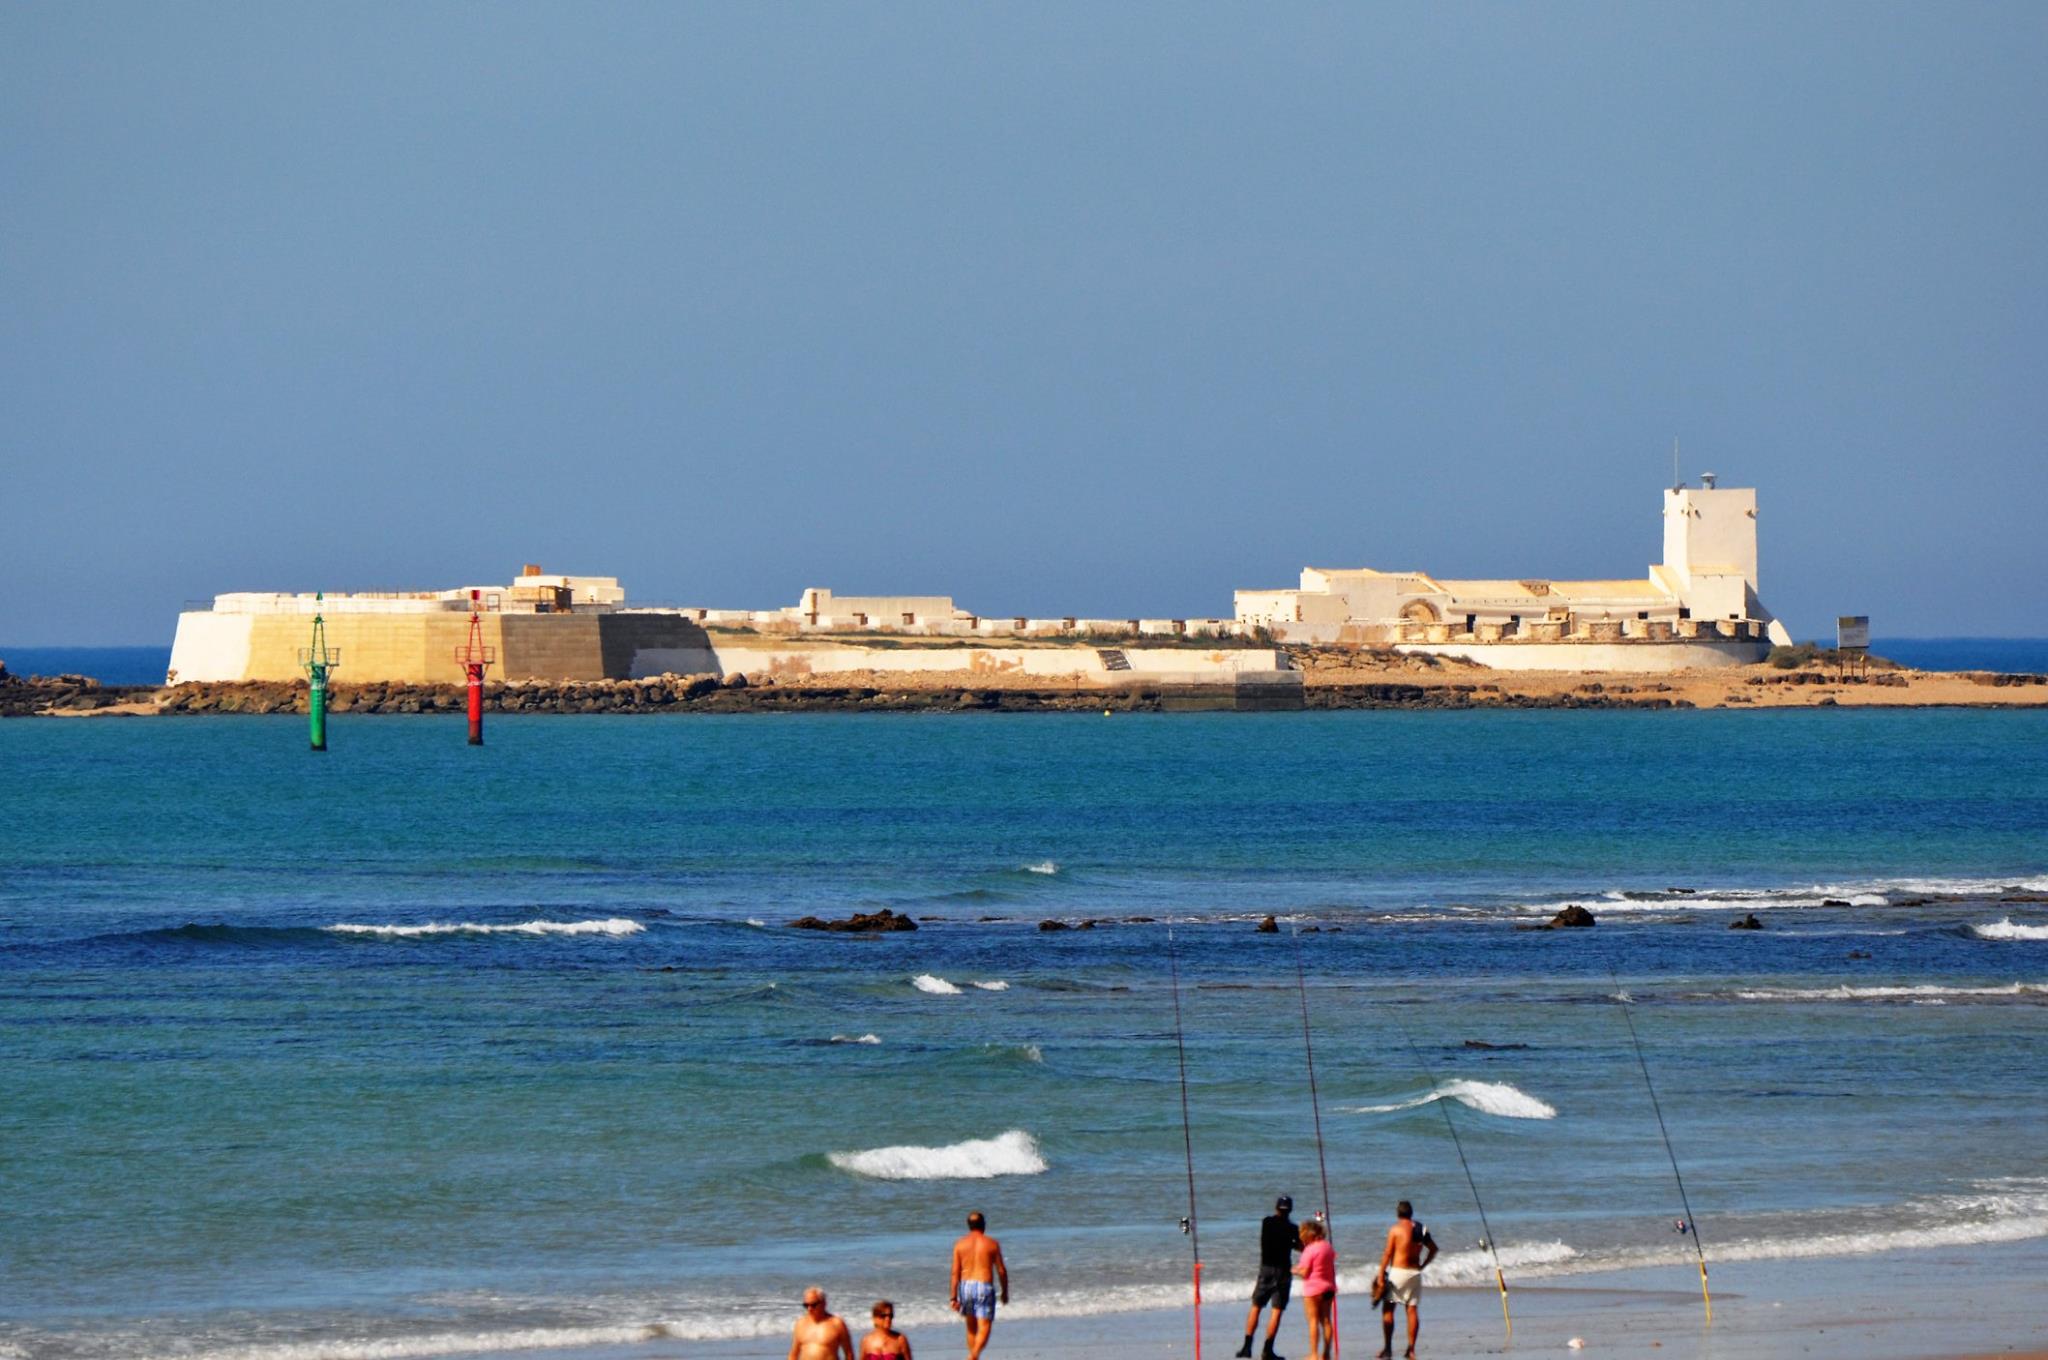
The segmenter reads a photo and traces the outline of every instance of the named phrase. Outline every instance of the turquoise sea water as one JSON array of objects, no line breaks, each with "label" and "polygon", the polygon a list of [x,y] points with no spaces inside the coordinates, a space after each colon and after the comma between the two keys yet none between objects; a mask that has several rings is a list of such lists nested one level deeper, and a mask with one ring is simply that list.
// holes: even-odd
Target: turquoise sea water
[{"label": "turquoise sea water", "polygon": [[[2048,1234],[2047,1063],[2048,719],[2037,712],[1409,713],[1141,716],[519,718],[492,722],[486,748],[465,747],[459,718],[338,721],[320,758],[295,719],[17,721],[0,728],[0,1356],[382,1357],[779,1333],[803,1284],[899,1297],[913,1326],[941,1315],[946,1247],[967,1208],[983,1208],[1009,1246],[1021,1316],[1167,1304],[1182,1295],[1190,1249],[1167,951],[1181,967],[1202,1250],[1214,1294],[1250,1279],[1253,1226],[1276,1192],[1322,1202],[1304,1066],[1298,961],[1312,1021],[1337,1242],[1411,1196],[1447,1247],[1447,1278],[1480,1278],[1479,1226],[1439,1110],[1456,1118],[1511,1279],[1689,1259],[1670,1171],[1614,995],[1631,997],[1707,1250],[1719,1260],[1867,1254],[1929,1236],[1986,1251]],[[917,915],[918,932],[860,939],[788,930],[791,918],[885,907]],[[1599,915],[1594,931],[1520,932],[1571,901]],[[1106,924],[1047,933],[1046,918]]]}]

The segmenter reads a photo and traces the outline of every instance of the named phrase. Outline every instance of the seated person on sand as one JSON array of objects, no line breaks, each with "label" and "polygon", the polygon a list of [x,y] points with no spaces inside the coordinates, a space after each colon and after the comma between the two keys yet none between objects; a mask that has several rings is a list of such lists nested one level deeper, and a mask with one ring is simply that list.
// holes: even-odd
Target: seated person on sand
[{"label": "seated person on sand", "polygon": [[861,1360],[888,1360],[892,1357],[899,1357],[903,1360],[912,1360],[912,1347],[906,1335],[894,1329],[894,1303],[888,1300],[878,1300],[872,1310],[872,1330],[863,1338],[860,1348]]}]

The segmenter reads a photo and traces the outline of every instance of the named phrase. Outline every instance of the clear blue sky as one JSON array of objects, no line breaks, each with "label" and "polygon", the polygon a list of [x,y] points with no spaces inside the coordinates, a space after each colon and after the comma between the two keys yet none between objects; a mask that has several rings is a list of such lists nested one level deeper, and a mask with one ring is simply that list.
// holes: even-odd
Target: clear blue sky
[{"label": "clear blue sky", "polygon": [[1066,5],[290,4],[7,4],[0,14],[0,643],[168,642],[179,603],[225,590],[423,587],[508,578],[522,561],[619,577],[644,600],[772,607],[814,584],[849,592],[949,593],[981,613],[1226,615],[1233,587],[1288,585],[1306,562],[1513,576],[1633,575],[1656,557],[1674,434],[1687,468],[1760,488],[1764,598],[1804,636],[1866,611],[1880,634],[2048,634],[2048,174],[2048,5]]}]

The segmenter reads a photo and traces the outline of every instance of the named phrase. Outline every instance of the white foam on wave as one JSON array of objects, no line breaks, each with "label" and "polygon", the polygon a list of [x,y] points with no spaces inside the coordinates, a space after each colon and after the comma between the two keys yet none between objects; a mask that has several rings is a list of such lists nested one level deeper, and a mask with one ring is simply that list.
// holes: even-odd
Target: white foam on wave
[{"label": "white foam on wave", "polygon": [[2014,923],[2008,915],[1997,922],[1970,926],[1971,933],[1980,939],[2002,941],[2033,941],[2048,940],[2048,925],[2027,925]]},{"label": "white foam on wave", "polygon": [[930,974],[920,974],[911,979],[911,985],[918,990],[932,995],[957,995],[961,993],[961,988],[946,979]]},{"label": "white foam on wave", "polygon": [[759,929],[766,928],[766,922],[759,918],[750,917],[745,919],[745,924],[750,927]]},{"label": "white foam on wave", "polygon": [[1882,908],[1906,897],[1985,898],[2015,892],[2048,893],[2048,877],[2013,876],[2004,878],[1952,878],[1918,877],[1879,878],[1833,883],[1795,884],[1761,887],[1710,887],[1687,893],[1639,889],[1615,889],[1590,897],[1562,897],[1518,903],[1512,910],[1525,915],[1550,915],[1569,903],[1590,904],[1597,914],[1656,915],[1695,912],[1814,909],[1845,903],[1854,908]]},{"label": "white foam on wave", "polygon": [[1350,1107],[1352,1113],[1387,1113],[1416,1108],[1440,1099],[1450,1098],[1481,1112],[1507,1118],[1549,1120],[1557,1117],[1557,1109],[1546,1102],[1507,1083],[1454,1079],[1442,1083],[1430,1092],[1412,1099],[1391,1104]]},{"label": "white foam on wave", "polygon": [[1048,859],[1042,861],[1022,866],[1024,872],[1048,876],[1057,874],[1061,867],[1054,861]]},{"label": "white foam on wave", "polygon": [[836,1044],[879,1045],[882,1041],[879,1036],[873,1033],[866,1033],[855,1036],[840,1034],[831,1035],[830,1042]]},{"label": "white foam on wave", "polygon": [[1883,1001],[1962,997],[2015,997],[2048,994],[2048,984],[2015,983],[2002,986],[1949,986],[1933,984],[1855,986],[1849,985],[1814,988],[1761,988],[1740,990],[1732,994],[1738,999],[1754,1001]]},{"label": "white foam on wave", "polygon": [[988,1179],[1005,1176],[1042,1174],[1049,1168],[1034,1137],[1022,1129],[1013,1129],[990,1139],[975,1139],[942,1146],[895,1145],[863,1151],[829,1153],[828,1161],[837,1168],[866,1177],[885,1180]]},{"label": "white foam on wave", "polygon": [[671,1334],[663,1323],[601,1326],[534,1328],[420,1334],[386,1337],[338,1338],[178,1352],[178,1360],[423,1360],[444,1355],[628,1345],[663,1339]]},{"label": "white foam on wave", "polygon": [[[1430,1266],[1431,1284],[1494,1283],[1494,1262],[1492,1253],[1481,1247],[1468,1250],[1446,1252]],[[1560,1239],[1545,1242],[1510,1244],[1499,1247],[1500,1266],[1506,1271],[1530,1271],[1538,1268],[1559,1266],[1579,1258],[1580,1252]]]},{"label": "white foam on wave", "polygon": [[1852,897],[1857,894],[1957,897],[1980,897],[2016,891],[2034,893],[2048,892],[2048,878],[2037,875],[1996,878],[1960,878],[1914,877],[1884,878],[1817,886],[1815,890],[1834,897]]},{"label": "white foam on wave", "polygon": [[623,918],[566,922],[536,920],[512,924],[490,924],[463,922],[443,923],[436,922],[414,925],[337,923],[321,928],[331,933],[389,938],[407,938],[454,935],[492,935],[509,934],[535,936],[562,935],[630,936],[645,930],[643,923]]},{"label": "white foam on wave", "polygon": [[996,992],[1009,990],[1010,984],[1004,980],[982,980],[970,982],[972,986],[980,990]]}]

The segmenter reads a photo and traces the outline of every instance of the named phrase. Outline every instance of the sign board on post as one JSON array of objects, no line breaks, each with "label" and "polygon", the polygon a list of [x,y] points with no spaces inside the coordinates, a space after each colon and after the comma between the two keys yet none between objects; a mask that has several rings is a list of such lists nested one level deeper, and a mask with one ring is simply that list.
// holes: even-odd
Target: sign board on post
[{"label": "sign board on post", "polygon": [[1870,646],[1869,616],[1839,616],[1837,621],[1838,649],[1866,649]]}]

